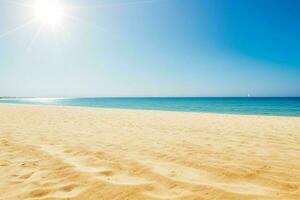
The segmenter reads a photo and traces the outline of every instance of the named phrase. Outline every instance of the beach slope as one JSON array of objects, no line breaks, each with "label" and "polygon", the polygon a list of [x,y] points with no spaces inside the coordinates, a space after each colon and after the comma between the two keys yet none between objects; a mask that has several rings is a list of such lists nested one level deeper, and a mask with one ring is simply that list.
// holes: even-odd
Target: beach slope
[{"label": "beach slope", "polygon": [[252,116],[175,112],[130,110],[47,106],[19,105],[1,105],[0,107],[0,199],[11,200],[20,199],[70,199],[74,200],[117,199],[155,199],[244,200],[258,199],[263,200],[300,200],[300,118],[286,117]]}]

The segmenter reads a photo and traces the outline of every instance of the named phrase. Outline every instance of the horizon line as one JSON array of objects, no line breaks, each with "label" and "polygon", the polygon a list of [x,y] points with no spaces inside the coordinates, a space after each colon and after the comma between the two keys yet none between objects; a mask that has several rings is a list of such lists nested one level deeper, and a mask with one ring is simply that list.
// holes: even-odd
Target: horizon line
[{"label": "horizon line", "polygon": [[26,96],[28,97],[20,96],[21,97],[13,96],[0,96],[0,99],[31,99],[29,98],[35,99],[39,99],[37,98],[44,99],[64,99],[87,98],[85,99],[92,98],[300,98],[300,96],[84,96],[64,97],[35,97]]}]

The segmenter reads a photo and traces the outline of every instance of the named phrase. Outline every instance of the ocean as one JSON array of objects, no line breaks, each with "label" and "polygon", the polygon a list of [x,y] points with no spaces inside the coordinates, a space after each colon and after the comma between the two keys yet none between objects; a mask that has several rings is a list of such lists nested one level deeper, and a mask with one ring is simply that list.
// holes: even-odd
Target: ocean
[{"label": "ocean", "polygon": [[36,98],[4,99],[0,100],[0,103],[27,104],[44,105],[78,106],[85,107],[117,108],[126,109],[160,110],[167,111],[199,112],[205,112],[218,113],[231,114],[254,115],[288,116],[296,116],[300,117],[300,98],[226,98],[200,98],[196,97],[192,98],[173,98]]}]

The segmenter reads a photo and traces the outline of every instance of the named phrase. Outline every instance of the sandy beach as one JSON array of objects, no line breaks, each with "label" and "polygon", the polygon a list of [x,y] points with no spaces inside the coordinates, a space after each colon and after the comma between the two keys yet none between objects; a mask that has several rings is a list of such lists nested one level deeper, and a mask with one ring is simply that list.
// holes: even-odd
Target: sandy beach
[{"label": "sandy beach", "polygon": [[260,199],[278,200],[300,199],[300,118],[290,117],[251,116],[176,112],[110,109],[69,107],[21,105],[7,105],[1,104],[0,109],[0,200],[31,199],[75,199],[79,200],[114,199],[158,199],[241,200]]}]

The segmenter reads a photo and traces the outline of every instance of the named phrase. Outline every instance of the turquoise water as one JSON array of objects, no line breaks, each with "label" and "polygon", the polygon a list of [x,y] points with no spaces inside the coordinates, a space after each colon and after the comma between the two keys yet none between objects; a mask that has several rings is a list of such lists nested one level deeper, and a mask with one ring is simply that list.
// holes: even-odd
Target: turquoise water
[{"label": "turquoise water", "polygon": [[30,104],[47,105],[79,106],[88,107],[118,108],[133,109],[158,110],[194,112],[206,112],[221,113],[236,114],[259,115],[291,116],[300,116],[300,98],[75,98],[53,99],[28,99],[0,100],[0,103]]}]

